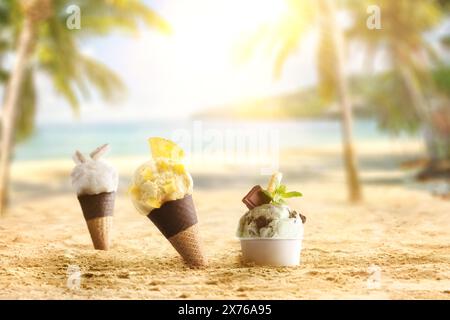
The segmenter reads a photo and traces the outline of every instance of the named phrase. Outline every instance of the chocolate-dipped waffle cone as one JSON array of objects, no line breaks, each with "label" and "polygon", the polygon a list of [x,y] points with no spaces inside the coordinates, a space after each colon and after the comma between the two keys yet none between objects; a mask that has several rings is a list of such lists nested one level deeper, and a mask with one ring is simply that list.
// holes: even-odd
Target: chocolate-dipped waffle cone
[{"label": "chocolate-dipped waffle cone", "polygon": [[102,193],[95,195],[82,195],[78,197],[91,237],[95,249],[100,250],[108,250],[109,248],[111,233],[115,196],[115,192],[110,192],[108,193]]},{"label": "chocolate-dipped waffle cone", "polygon": [[204,253],[199,233],[197,216],[194,204],[191,195],[187,195],[183,198],[178,200],[169,201],[165,203],[159,208],[152,210],[148,217],[157,227],[170,242],[176,250],[183,258],[186,263],[192,267],[198,267],[207,265],[207,260]]}]

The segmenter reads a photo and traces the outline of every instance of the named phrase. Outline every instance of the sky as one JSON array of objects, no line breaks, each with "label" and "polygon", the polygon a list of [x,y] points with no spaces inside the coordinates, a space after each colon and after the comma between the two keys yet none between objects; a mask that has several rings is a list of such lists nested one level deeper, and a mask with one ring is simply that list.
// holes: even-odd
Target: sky
[{"label": "sky", "polygon": [[[307,39],[302,47],[286,63],[282,77],[276,81],[273,77],[271,60],[267,57],[260,57],[252,60],[250,64],[239,65],[234,60],[237,44],[242,41],[244,35],[255,30],[263,23],[277,18],[284,10],[283,1],[271,0],[188,0],[152,0],[146,2],[168,21],[173,29],[173,34],[168,36],[160,34],[154,30],[144,28],[136,35],[115,34],[102,38],[91,39],[79,44],[85,53],[105,63],[121,76],[127,87],[125,98],[112,105],[96,99],[83,102],[78,120],[84,122],[138,120],[172,117],[188,117],[201,110],[253,97],[268,96],[291,91],[315,82],[313,40]],[[72,121],[74,116],[66,102],[56,94],[48,80],[43,74],[38,77],[39,93],[38,123]],[[83,16],[81,11],[81,28]]]},{"label": "sky", "polygon": [[[44,74],[38,74],[36,79],[38,98],[37,124],[41,128],[50,123],[63,124],[64,129],[66,123],[95,123],[90,128],[99,128],[94,125],[100,122],[112,123],[129,122],[131,126],[141,128],[135,123],[148,120],[189,117],[203,110],[226,105],[249,99],[280,95],[316,84],[316,53],[318,34],[314,32],[303,39],[299,47],[288,59],[284,66],[282,76],[276,80],[273,76],[273,61],[267,56],[259,55],[248,64],[238,65],[234,60],[236,49],[248,33],[255,31],[264,23],[275,21],[286,12],[287,8],[283,7],[284,0],[147,0],[145,1],[172,25],[173,35],[167,36],[144,27],[136,34],[115,33],[105,37],[92,38],[79,43],[81,50],[86,54],[104,63],[120,75],[127,88],[126,96],[113,104],[96,99],[82,102],[79,114],[74,114],[67,102],[58,95]],[[352,42],[347,53],[347,72],[352,73],[366,70],[363,50]],[[428,35],[431,42],[439,40],[438,35],[447,34],[450,26],[450,20],[438,30]],[[374,71],[379,71],[388,67],[387,56],[377,55]],[[339,12],[338,19],[343,27],[351,25],[349,13]],[[44,136],[42,144],[47,144],[47,137],[53,144],[55,135]],[[152,123],[152,129],[159,130],[158,126],[169,122]],[[11,65],[14,60],[12,53],[7,64]],[[92,141],[87,132],[85,141]],[[83,27],[83,12],[81,12],[81,27]],[[147,121],[140,126],[149,126]],[[0,102],[2,94],[0,87]]]},{"label": "sky", "polygon": [[[43,74],[38,75],[37,82],[39,97],[37,123],[80,121],[78,122],[114,122],[166,118],[177,118],[190,117],[200,111],[249,99],[271,96],[293,91],[315,84],[317,80],[316,72],[315,51],[318,35],[313,32],[304,39],[298,49],[287,59],[280,79],[273,78],[273,60],[267,55],[258,55],[247,64],[237,64],[234,59],[237,47],[247,35],[257,30],[262,24],[274,21],[286,12],[285,2],[278,0],[145,0],[145,2],[169,22],[173,30],[172,35],[163,35],[154,30],[144,27],[136,34],[115,33],[105,37],[87,39],[79,43],[83,52],[104,63],[120,75],[127,88],[124,98],[112,104],[96,99],[82,102],[80,113],[76,116],[65,101],[53,89],[52,85]],[[357,45],[350,48],[348,56],[348,72],[356,72],[363,67],[364,61],[361,49]],[[344,12],[337,17],[343,27],[349,24],[349,17]],[[386,67],[382,54],[375,68],[382,69]],[[81,29],[83,26],[83,12],[81,12]]]}]

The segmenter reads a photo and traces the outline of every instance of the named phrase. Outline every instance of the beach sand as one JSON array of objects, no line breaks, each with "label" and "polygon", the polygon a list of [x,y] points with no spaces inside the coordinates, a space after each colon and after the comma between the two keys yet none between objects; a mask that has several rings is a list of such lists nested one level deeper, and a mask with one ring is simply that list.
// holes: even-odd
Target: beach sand
[{"label": "beach sand", "polygon": [[[199,164],[191,166],[195,187],[194,200],[197,207],[202,235],[210,262],[205,270],[192,270],[186,267],[169,243],[149,220],[136,212],[126,194],[130,175],[143,158],[110,159],[121,171],[121,186],[117,196],[112,247],[108,252],[94,251],[77,199],[71,190],[69,175],[73,165],[71,160],[20,162],[13,165],[11,205],[7,215],[0,219],[0,298],[7,299],[220,299],[432,299],[450,299],[450,201],[433,196],[425,186],[414,182],[413,171],[400,170],[400,163],[418,156],[420,146],[377,145],[358,146],[365,201],[351,206],[346,200],[346,188],[338,146],[313,150],[285,151],[280,160],[287,187],[304,192],[304,197],[290,201],[291,206],[307,216],[300,267],[289,268],[257,267],[240,263],[240,243],[234,236],[238,220],[246,210],[240,199],[256,183],[265,185],[267,178],[260,175],[254,167],[219,166]],[[69,288],[67,270],[69,266],[79,266],[81,273],[80,289]],[[372,285],[371,279],[379,280]]]}]

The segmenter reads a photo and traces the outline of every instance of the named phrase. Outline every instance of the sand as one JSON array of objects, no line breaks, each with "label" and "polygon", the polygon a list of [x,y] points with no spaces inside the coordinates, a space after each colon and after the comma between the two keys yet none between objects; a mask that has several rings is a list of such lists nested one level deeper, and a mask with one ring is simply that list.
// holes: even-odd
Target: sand
[{"label": "sand", "polygon": [[[196,186],[194,197],[198,212],[202,234],[211,265],[203,270],[193,270],[186,267],[169,243],[149,220],[136,212],[125,193],[133,168],[146,159],[111,159],[122,174],[116,205],[112,247],[108,252],[94,251],[77,199],[71,191],[68,175],[73,164],[68,160],[20,162],[14,164],[10,211],[0,221],[0,298],[7,299],[277,299],[450,299],[450,201],[433,196],[425,186],[415,183],[412,178],[414,171],[400,170],[400,162],[413,158],[420,152],[419,147],[377,146],[371,143],[370,148],[359,146],[359,157],[364,185],[365,201],[351,206],[346,200],[346,191],[338,147],[283,152],[281,167],[288,187],[304,192],[304,198],[291,200],[291,206],[301,211],[307,218],[300,266],[291,268],[259,267],[241,264],[240,245],[234,234],[238,219],[246,210],[240,199],[256,183],[265,183],[266,179],[255,172],[255,168],[229,166],[199,165],[191,167]],[[78,268],[81,274],[79,289],[67,272]]]}]

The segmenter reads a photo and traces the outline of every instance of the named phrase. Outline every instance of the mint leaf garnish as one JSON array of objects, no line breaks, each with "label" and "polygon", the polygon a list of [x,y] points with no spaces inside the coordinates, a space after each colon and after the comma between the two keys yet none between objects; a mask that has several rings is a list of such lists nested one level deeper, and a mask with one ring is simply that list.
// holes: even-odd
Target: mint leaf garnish
[{"label": "mint leaf garnish", "polygon": [[283,193],[283,197],[286,198],[300,197],[303,196],[301,192],[293,191],[289,192]]},{"label": "mint leaf garnish", "polygon": [[302,193],[301,192],[293,191],[288,192],[286,186],[282,184],[281,184],[272,192],[267,191],[269,190],[263,190],[264,194],[268,196],[271,200],[271,203],[280,205],[285,204],[286,204],[286,200],[285,199],[296,197],[301,197]]}]

